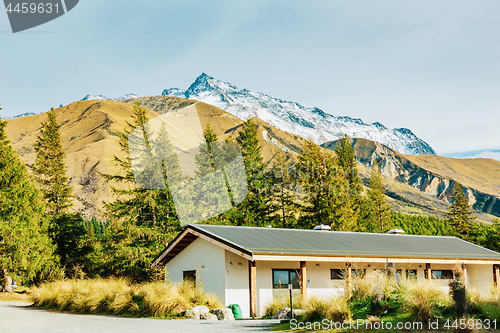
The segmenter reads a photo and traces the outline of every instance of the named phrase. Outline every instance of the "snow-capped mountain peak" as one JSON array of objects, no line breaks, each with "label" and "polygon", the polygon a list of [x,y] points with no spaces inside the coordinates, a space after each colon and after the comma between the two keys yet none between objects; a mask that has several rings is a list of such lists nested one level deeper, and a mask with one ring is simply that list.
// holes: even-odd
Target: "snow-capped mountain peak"
[{"label": "snow-capped mountain peak", "polygon": [[104,100],[109,99],[105,96],[101,95],[86,95],[82,100],[82,101],[91,100]]},{"label": "snow-capped mountain peak", "polygon": [[197,78],[185,92],[185,95],[190,96],[194,96],[199,94],[216,93],[231,93],[239,91],[237,87],[229,83],[218,80],[204,73],[203,73],[197,77]]},{"label": "snow-capped mountain peak", "polygon": [[176,88],[167,89],[163,91],[162,95],[186,98],[200,101],[219,107],[243,120],[253,117],[257,117],[280,129],[300,136],[304,138],[311,138],[318,144],[339,139],[345,134],[353,138],[364,138],[379,142],[405,154],[435,154],[434,150],[425,142],[413,134],[410,130],[405,128],[389,129],[380,123],[366,124],[361,119],[357,119],[346,116],[335,116],[315,107],[311,108],[305,107],[296,102],[286,101],[261,93],[238,88],[233,84],[218,80],[202,72],[186,91]]},{"label": "snow-capped mountain peak", "polygon": [[133,98],[137,98],[138,96],[138,95],[131,93],[127,93],[129,94],[126,94],[117,98],[109,98],[103,95],[88,95],[84,97],[81,101],[92,100],[121,100]]},{"label": "snow-capped mountain peak", "polygon": [[131,93],[127,93],[129,94],[126,94],[120,97],[119,97],[115,99],[121,100],[133,98],[137,98],[138,96],[138,95]]}]

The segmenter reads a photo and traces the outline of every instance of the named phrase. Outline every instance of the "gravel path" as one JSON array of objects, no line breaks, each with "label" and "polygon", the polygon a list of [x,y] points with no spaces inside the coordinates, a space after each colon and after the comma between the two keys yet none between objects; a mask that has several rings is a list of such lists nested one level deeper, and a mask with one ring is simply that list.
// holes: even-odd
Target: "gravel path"
[{"label": "gravel path", "polygon": [[139,333],[192,332],[213,333],[229,331],[238,332],[269,332],[272,325],[279,323],[279,320],[242,320],[219,322],[208,322],[189,319],[179,320],[167,320],[143,318],[126,318],[109,316],[87,315],[81,315],[48,311],[29,308],[27,302],[18,302],[2,301],[0,305],[0,333],[106,333]]}]

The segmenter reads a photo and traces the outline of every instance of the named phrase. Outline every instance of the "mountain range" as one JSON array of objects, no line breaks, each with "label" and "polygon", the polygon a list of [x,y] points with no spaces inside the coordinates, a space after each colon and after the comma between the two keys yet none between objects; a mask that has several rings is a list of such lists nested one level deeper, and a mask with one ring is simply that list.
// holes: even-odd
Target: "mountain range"
[{"label": "mountain range", "polygon": [[414,155],[419,154],[436,154],[433,148],[406,128],[390,129],[378,122],[367,124],[360,119],[352,118],[348,116],[335,116],[315,107],[306,107],[296,102],[286,101],[261,93],[239,88],[232,84],[218,80],[202,72],[186,91],[175,87],[162,91],[163,96],[172,96],[195,100],[216,106],[230,113],[243,120],[256,117],[281,130],[298,135],[304,138],[312,138],[317,145],[336,140],[346,135],[353,138],[363,138],[379,142],[401,153]]},{"label": "mountain range", "polygon": [[[379,142],[401,153],[414,155],[421,154],[436,155],[434,149],[427,143],[418,137],[407,128],[390,129],[378,122],[370,124],[365,123],[361,120],[347,116],[335,116],[315,107],[306,107],[296,102],[286,101],[261,93],[238,88],[233,84],[216,79],[202,72],[187,90],[176,88],[165,89],[162,93],[163,96],[171,96],[200,101],[220,108],[243,120],[256,117],[281,130],[295,134],[305,139],[312,138],[317,145],[340,139],[345,134],[353,138],[363,138]],[[129,94],[113,99],[101,95],[87,95],[81,100],[122,100],[138,97],[134,94]]]},{"label": "mountain range", "polygon": [[[236,137],[241,127],[243,120],[215,106],[193,100],[167,96],[153,96],[119,100],[92,100],[80,101],[55,109],[60,126],[62,144],[67,156],[66,160],[68,176],[75,195],[75,209],[86,217],[99,216],[103,201],[113,200],[109,187],[99,175],[103,173],[112,174],[118,172],[113,156],[125,157],[124,152],[119,149],[116,133],[123,132],[133,113],[133,104],[137,102],[148,109],[147,117],[151,119],[167,112],[174,116],[189,105],[195,107],[203,127],[209,123],[222,141],[229,136]],[[468,189],[469,200],[480,213],[478,220],[490,222],[493,215],[500,217],[500,162],[487,159],[460,159],[446,158],[435,155],[404,155],[389,147],[377,142],[360,138],[352,139],[362,180],[367,184],[373,160],[377,160],[385,177],[385,185],[386,193],[394,209],[407,213],[427,214],[444,217],[447,210],[450,195],[454,182],[459,181]],[[290,158],[296,159],[306,140],[298,135],[281,130],[261,119],[253,116],[252,120],[257,124],[258,135],[264,160],[271,164],[277,149],[284,149]],[[9,120],[6,130],[7,135],[24,162],[29,165],[35,162],[33,145],[38,135],[40,122],[47,120],[47,115],[43,113]],[[323,144],[323,149],[334,149],[338,141],[330,141]],[[183,141],[188,137],[179,136]]]}]

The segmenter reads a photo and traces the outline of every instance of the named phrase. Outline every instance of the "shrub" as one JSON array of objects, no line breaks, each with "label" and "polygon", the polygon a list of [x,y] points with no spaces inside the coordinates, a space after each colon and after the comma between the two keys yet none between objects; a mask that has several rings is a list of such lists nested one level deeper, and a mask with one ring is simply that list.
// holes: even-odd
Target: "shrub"
[{"label": "shrub", "polygon": [[270,303],[269,302],[265,308],[264,318],[265,317],[271,317],[283,308],[288,307],[289,307],[289,303],[285,298],[277,297],[278,298],[273,298],[273,299]]},{"label": "shrub", "polygon": [[83,313],[96,313],[122,315],[154,317],[169,317],[180,316],[184,310],[195,305],[205,305],[211,308],[216,308],[221,306],[220,302],[212,295],[203,291],[201,287],[197,288],[188,283],[149,283],[141,285],[131,284],[127,279],[111,279],[79,280],[66,280],[43,284],[31,292],[31,299],[36,307],[46,308]]},{"label": "shrub", "polygon": [[412,318],[417,321],[428,321],[434,318],[439,314],[439,310],[451,305],[452,303],[451,297],[447,293],[437,286],[426,281],[424,282],[417,282],[409,284],[402,294],[403,310],[410,314]]},{"label": "shrub", "polygon": [[495,320],[500,320],[500,292],[493,290],[490,295],[483,295],[478,292],[479,291],[473,290],[468,291],[467,299],[472,311],[476,314],[486,319]]},{"label": "shrub", "polygon": [[314,297],[309,298],[306,307],[305,320],[310,321],[321,319],[329,319],[336,322],[343,322],[349,320],[351,317],[351,310],[350,305],[346,297],[339,297],[339,296],[328,299],[312,296]]},{"label": "shrub", "polygon": [[389,277],[384,274],[371,274],[352,278],[352,288],[351,292],[353,300],[362,301],[370,300],[377,295],[381,298],[386,298],[391,296],[396,291],[407,285],[407,281],[404,279],[400,279],[399,284],[394,277]]},{"label": "shrub", "polygon": [[[275,297],[271,302],[266,305],[265,310],[263,317],[271,317],[275,314],[280,310],[284,308],[290,308],[290,304],[289,299],[288,297]],[[296,309],[304,309],[306,305],[302,297],[294,297],[293,300],[293,308]]]}]

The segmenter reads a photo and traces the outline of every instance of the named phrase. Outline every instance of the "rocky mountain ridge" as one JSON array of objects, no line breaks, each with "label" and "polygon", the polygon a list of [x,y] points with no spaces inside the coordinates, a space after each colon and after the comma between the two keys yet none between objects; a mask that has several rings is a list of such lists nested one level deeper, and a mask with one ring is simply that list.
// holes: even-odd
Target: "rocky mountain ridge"
[{"label": "rocky mountain ridge", "polygon": [[431,146],[418,137],[406,128],[389,129],[380,123],[366,124],[361,119],[357,119],[346,116],[335,116],[316,107],[310,108],[291,101],[286,101],[261,93],[239,88],[232,84],[218,80],[202,72],[186,91],[178,88],[165,89],[161,95],[172,96],[195,100],[216,106],[230,113],[243,120],[254,117],[258,118],[281,130],[307,138],[311,138],[318,144],[339,139],[346,134],[354,138],[364,138],[379,142],[405,154],[436,154]]}]

